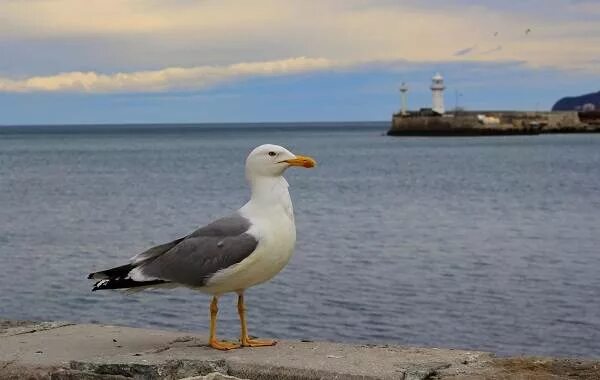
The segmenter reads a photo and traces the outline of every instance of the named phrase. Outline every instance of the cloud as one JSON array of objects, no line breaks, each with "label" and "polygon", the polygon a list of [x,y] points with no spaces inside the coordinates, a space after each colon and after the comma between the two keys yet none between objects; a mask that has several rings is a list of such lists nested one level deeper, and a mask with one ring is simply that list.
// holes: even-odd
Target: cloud
[{"label": "cloud", "polygon": [[490,54],[501,51],[503,49],[502,45],[499,45],[494,48],[480,52],[482,53],[479,53],[483,55]]},{"label": "cloud", "polygon": [[457,57],[458,56],[464,56],[469,54],[473,52],[477,47],[477,45],[470,47],[459,50],[454,53],[453,56]]},{"label": "cloud", "polygon": [[46,76],[36,76],[17,80],[0,77],[0,92],[82,92],[95,93],[118,92],[158,92],[173,89],[200,89],[212,86],[223,82],[250,77],[273,76],[296,74],[313,71],[324,70],[341,65],[326,59],[300,57],[282,60],[240,63],[222,66],[172,67],[162,69],[133,72],[122,72],[111,74],[103,74],[95,72],[68,72]]},{"label": "cloud", "polygon": [[[202,72],[223,70],[240,62],[269,62],[286,61],[288,57],[318,57],[331,63],[360,64],[366,62],[445,62],[449,61],[492,62],[519,61],[533,68],[555,68],[600,73],[600,66],[588,63],[600,55],[600,16],[592,10],[599,8],[596,1],[532,0],[517,3],[483,0],[475,5],[470,0],[457,0],[455,5],[443,0],[330,0],[326,1],[266,0],[204,0],[200,1],[182,0],[87,0],[84,5],[80,0],[0,0],[0,74],[2,91],[46,91],[57,88],[67,91],[120,91],[179,87],[176,70],[183,70],[188,75],[199,67]],[[214,74],[221,79],[211,82],[209,74],[198,74],[191,82],[200,88],[236,78],[236,75]],[[528,27],[535,31],[527,36],[523,33]],[[150,73],[156,76],[169,79],[149,79]]]}]

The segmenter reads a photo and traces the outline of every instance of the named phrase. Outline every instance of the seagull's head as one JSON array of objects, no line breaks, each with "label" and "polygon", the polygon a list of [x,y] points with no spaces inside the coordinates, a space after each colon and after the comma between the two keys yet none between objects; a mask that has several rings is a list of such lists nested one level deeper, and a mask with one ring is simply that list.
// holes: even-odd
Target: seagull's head
[{"label": "seagull's head", "polygon": [[286,169],[292,166],[297,166],[307,168],[311,168],[316,165],[316,161],[311,157],[296,155],[283,147],[277,145],[265,144],[255,148],[248,156],[246,162],[246,174],[249,179],[260,176],[273,177],[281,176]]}]

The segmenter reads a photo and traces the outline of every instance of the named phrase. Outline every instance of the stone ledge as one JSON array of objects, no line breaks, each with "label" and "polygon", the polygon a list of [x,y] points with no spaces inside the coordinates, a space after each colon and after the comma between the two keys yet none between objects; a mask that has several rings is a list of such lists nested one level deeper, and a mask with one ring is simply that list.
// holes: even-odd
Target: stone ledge
[{"label": "stone ledge", "polygon": [[206,336],[118,326],[54,322],[32,323],[4,322],[0,331],[0,379],[74,379],[95,380],[155,379],[279,379],[302,380],[325,379],[398,379],[402,380],[437,379],[574,379],[600,379],[600,361],[584,361],[568,359],[534,358],[495,358],[491,353],[446,349],[405,347],[386,345],[355,345],[320,342],[281,341],[276,347],[247,348],[225,352],[214,350],[206,346]]}]

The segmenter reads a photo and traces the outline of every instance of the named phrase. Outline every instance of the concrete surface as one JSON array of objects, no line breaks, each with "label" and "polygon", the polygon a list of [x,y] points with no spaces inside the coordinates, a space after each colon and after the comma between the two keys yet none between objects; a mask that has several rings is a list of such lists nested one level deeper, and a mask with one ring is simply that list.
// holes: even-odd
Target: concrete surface
[{"label": "concrete surface", "polygon": [[446,349],[405,347],[382,345],[354,345],[320,342],[281,341],[276,347],[246,348],[224,352],[206,347],[206,337],[182,333],[115,326],[53,322],[0,322],[0,379],[88,379],[92,380],[157,379],[307,379],[402,379],[406,380],[427,379],[575,379],[600,379],[600,362],[561,359],[527,358],[497,359],[491,353]]}]

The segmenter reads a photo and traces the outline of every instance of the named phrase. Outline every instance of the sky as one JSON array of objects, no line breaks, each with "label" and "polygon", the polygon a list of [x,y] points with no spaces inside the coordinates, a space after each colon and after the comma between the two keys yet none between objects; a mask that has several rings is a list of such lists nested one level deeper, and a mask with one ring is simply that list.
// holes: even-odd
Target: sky
[{"label": "sky", "polygon": [[330,121],[388,120],[400,106],[399,86],[403,81],[409,85],[408,102],[410,108],[431,107],[430,80],[437,71],[444,76],[447,88],[445,94],[446,108],[546,110],[562,97],[600,91],[600,0],[478,0],[169,0],[0,0],[0,125],[83,123],[116,123]]}]

